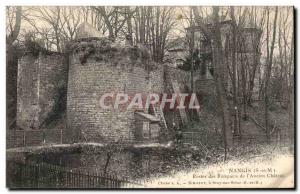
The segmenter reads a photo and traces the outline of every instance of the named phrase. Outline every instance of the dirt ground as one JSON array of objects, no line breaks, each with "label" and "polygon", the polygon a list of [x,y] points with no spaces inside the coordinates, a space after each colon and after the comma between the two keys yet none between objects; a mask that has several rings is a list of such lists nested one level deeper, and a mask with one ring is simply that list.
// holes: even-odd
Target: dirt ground
[{"label": "dirt ground", "polygon": [[186,188],[184,187],[191,188],[191,187],[198,188],[277,188],[290,188],[294,186],[294,158],[292,152],[287,148],[281,148],[269,146],[265,148],[260,148],[260,153],[255,153],[242,156],[235,155],[231,155],[231,160],[215,163],[216,164],[210,163],[200,165],[185,171],[180,171],[168,176],[156,178],[152,178],[144,180],[144,186],[150,188]]}]

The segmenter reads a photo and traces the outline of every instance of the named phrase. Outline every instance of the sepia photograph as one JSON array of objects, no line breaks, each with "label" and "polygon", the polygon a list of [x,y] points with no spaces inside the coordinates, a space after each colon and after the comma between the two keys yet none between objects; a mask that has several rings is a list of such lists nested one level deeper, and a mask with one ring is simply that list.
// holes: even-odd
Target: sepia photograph
[{"label": "sepia photograph", "polygon": [[5,5],[6,53],[6,157],[6,187],[10,190],[39,189],[115,189],[119,190],[138,189],[295,189],[295,158],[295,77],[295,8],[291,6],[151,6],[136,5],[121,6],[87,5],[77,6]]}]

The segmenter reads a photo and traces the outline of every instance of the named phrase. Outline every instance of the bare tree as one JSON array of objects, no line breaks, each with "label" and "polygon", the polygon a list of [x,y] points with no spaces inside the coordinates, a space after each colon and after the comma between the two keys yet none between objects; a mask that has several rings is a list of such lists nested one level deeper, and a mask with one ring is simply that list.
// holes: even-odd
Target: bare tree
[{"label": "bare tree", "polygon": [[48,47],[47,49],[51,50],[54,45],[56,51],[61,52],[64,48],[66,42],[73,40],[76,36],[77,29],[82,21],[81,15],[80,14],[79,7],[63,7],[58,6],[54,7],[33,7],[29,8],[30,15],[23,16],[28,23],[33,27],[35,32],[36,32],[38,37],[44,42],[43,46]]},{"label": "bare tree", "polygon": [[8,19],[6,29],[7,33],[6,40],[9,45],[11,45],[17,38],[19,34],[21,26],[22,6],[12,7],[8,7],[10,6],[6,7],[7,21]]},{"label": "bare tree", "polygon": [[14,128],[15,126],[17,106],[16,107],[17,101],[17,70],[18,62],[17,64],[18,54],[18,49],[13,43],[18,39],[20,32],[22,20],[22,7],[19,6],[15,7],[7,6],[6,9],[6,51],[7,54],[6,59],[6,79],[7,85],[6,90],[6,94],[7,102],[6,100],[7,109],[6,113],[7,117],[7,128],[10,129]]},{"label": "bare tree", "polygon": [[[269,92],[268,94],[269,85],[271,74],[272,67],[273,61],[273,56],[276,38],[277,17],[278,15],[278,7],[276,7],[275,10],[275,14],[273,24],[273,28],[271,32],[270,29],[270,21],[269,23],[270,17],[270,8],[266,8],[267,10],[267,38],[266,36],[267,52],[266,71],[266,75],[265,79],[266,79],[264,87],[264,93],[265,113],[265,126],[267,138],[267,140],[270,144],[270,136],[269,115],[268,111],[269,107]],[[271,35],[273,37],[268,37]],[[272,38],[271,40],[269,39]]]},{"label": "bare tree", "polygon": [[233,107],[234,112],[233,127],[234,134],[239,135],[241,137],[239,125],[238,126],[239,120],[239,114],[238,97],[237,78],[237,74],[236,55],[237,51],[238,27],[237,21],[236,21],[234,8],[232,5],[230,8],[230,15],[232,22],[231,27],[232,25],[232,33],[231,48],[232,76],[231,75],[232,79],[233,97]]},{"label": "bare tree", "polygon": [[115,41],[118,36],[119,36],[122,29],[124,27],[128,20],[130,20],[135,11],[125,7],[116,6],[112,7],[108,7],[101,6],[97,7],[93,7],[97,14],[101,15],[102,18],[108,31],[108,36],[111,40]]},{"label": "bare tree", "polygon": [[147,47],[151,50],[153,60],[159,62],[163,62],[165,52],[169,36],[172,29],[175,25],[176,21],[174,15],[176,10],[172,7],[136,7],[136,13],[134,16],[134,22],[133,33],[135,38],[135,42],[139,44],[143,45]]},{"label": "bare tree", "polygon": [[219,110],[222,120],[222,126],[223,136],[225,151],[225,160],[226,158],[227,149],[232,147],[233,143],[233,138],[230,123],[230,118],[229,103],[227,98],[227,94],[225,88],[225,82],[226,82],[224,78],[225,68],[222,61],[225,61],[224,53],[224,49],[222,44],[221,33],[220,21],[219,12],[219,7],[213,7],[212,18],[212,27],[210,28],[207,27],[200,16],[197,8],[193,6],[193,11],[195,16],[195,20],[197,24],[206,37],[211,40],[213,61],[214,67],[214,77],[216,86],[217,96],[217,102],[219,106]]}]

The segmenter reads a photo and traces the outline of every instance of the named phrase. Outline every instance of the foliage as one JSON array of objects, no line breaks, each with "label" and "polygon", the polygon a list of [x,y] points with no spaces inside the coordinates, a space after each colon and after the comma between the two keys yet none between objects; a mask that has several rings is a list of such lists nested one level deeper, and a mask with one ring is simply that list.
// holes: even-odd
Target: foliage
[{"label": "foliage", "polygon": [[24,47],[25,46],[26,53],[30,53],[32,55],[36,57],[41,53],[39,52],[46,52],[46,50],[37,43],[39,42],[35,41],[33,34],[30,32],[25,35]]}]

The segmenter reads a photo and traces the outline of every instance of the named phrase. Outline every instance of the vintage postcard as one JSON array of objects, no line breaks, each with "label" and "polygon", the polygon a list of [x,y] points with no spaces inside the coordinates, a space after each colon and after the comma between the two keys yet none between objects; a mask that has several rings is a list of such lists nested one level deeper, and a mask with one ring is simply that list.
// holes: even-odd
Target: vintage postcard
[{"label": "vintage postcard", "polygon": [[295,75],[294,46],[294,7],[288,6],[91,6],[6,6],[6,113],[6,184],[9,189],[120,189],[178,188],[212,189],[241,188],[295,188],[295,172],[294,131],[295,127],[294,96]]}]

